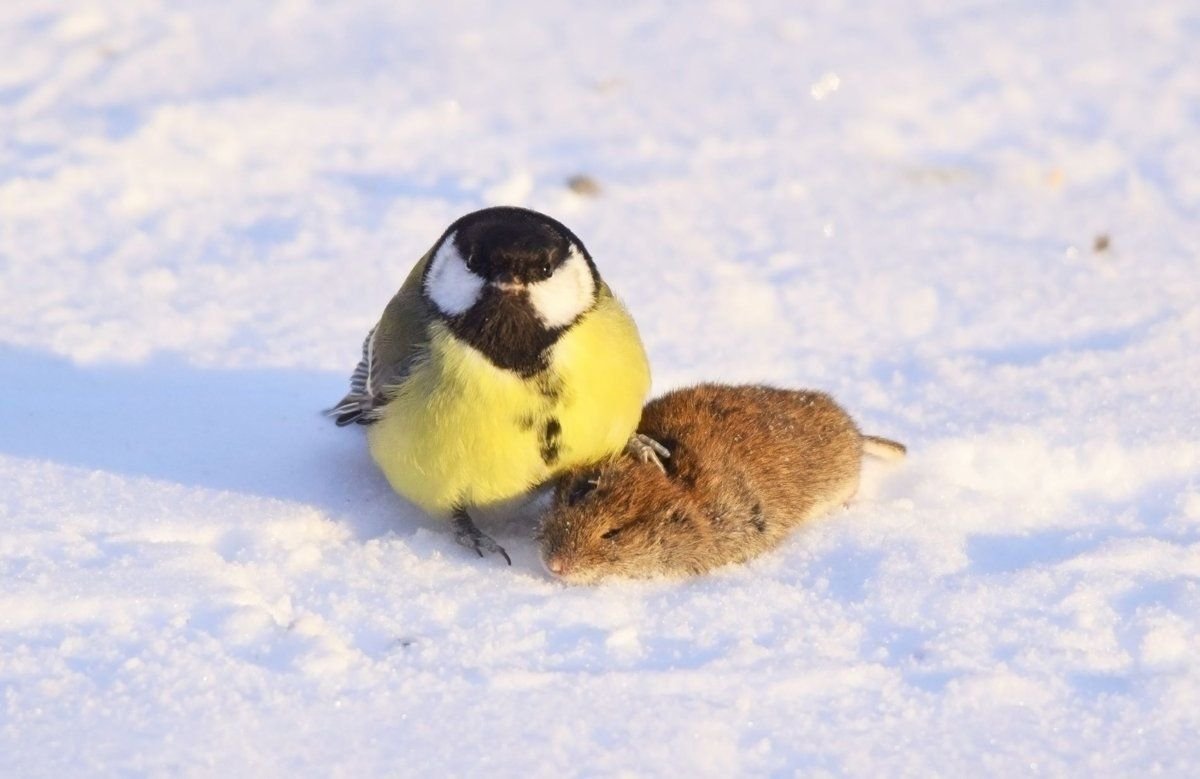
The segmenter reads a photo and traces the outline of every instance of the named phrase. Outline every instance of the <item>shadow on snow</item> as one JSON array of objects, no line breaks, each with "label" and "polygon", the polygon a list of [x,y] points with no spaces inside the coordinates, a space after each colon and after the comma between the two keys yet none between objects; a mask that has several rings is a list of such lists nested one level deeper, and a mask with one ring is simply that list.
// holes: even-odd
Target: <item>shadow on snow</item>
[{"label": "shadow on snow", "polygon": [[[359,536],[371,537],[425,521],[419,511],[394,496],[370,460],[360,428],[339,429],[319,412],[342,396],[347,384],[345,375],[294,369],[231,369],[198,367],[174,356],[157,357],[143,364],[87,366],[41,352],[4,347],[0,349],[0,453],[211,489],[244,493],[317,506],[350,521]],[[393,504],[388,511],[367,511],[374,519],[355,518],[364,502]],[[394,512],[405,520],[398,523],[383,516]]]}]

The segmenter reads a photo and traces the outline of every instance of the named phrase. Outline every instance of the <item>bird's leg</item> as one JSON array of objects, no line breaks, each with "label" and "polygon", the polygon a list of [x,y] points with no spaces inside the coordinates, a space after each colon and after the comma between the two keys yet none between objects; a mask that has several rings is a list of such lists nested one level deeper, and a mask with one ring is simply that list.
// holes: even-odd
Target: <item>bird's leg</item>
[{"label": "bird's leg", "polygon": [[661,460],[671,457],[670,451],[660,443],[648,435],[636,433],[627,441],[626,451],[639,461],[646,463],[652,463],[662,472],[667,472]]},{"label": "bird's leg", "polygon": [[453,524],[455,532],[455,540],[460,544],[477,552],[480,557],[484,557],[484,552],[497,553],[503,556],[507,563],[511,566],[511,559],[505,550],[490,537],[477,528],[464,508],[456,508],[453,513]]}]

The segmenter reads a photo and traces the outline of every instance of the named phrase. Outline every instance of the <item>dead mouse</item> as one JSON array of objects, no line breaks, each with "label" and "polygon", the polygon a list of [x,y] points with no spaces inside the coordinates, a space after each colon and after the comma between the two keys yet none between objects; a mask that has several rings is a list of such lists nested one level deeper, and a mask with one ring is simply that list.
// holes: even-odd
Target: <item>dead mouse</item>
[{"label": "dead mouse", "polygon": [[851,418],[826,393],[765,387],[706,384],[670,392],[646,404],[638,431],[663,444],[671,454],[664,462],[666,473],[628,454],[565,474],[556,483],[553,500],[538,532],[543,562],[552,574],[570,583],[592,583],[608,577],[644,578],[698,574],[722,565],[745,561],[778,545],[796,525],[849,501],[858,489],[863,453],[894,460],[904,458],[906,447],[892,440],[862,435]]}]

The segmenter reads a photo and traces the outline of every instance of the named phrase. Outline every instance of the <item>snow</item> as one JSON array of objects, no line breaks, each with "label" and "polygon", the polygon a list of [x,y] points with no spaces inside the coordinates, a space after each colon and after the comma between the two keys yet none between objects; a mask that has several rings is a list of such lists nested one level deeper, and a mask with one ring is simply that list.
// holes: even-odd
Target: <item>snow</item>
[{"label": "snow", "polygon": [[[1128,3],[599,3],[447,4],[27,1],[0,5],[0,651],[0,775],[348,775],[1196,775],[1200,762],[1200,278],[1199,9],[1187,0]],[[698,380],[760,381],[832,391],[870,432],[906,441],[912,456],[899,468],[872,464],[858,503],[801,529],[780,551],[699,580],[566,588],[543,573],[529,532],[535,506],[484,525],[514,556],[511,569],[457,547],[445,529],[393,495],[370,463],[360,431],[337,429],[317,413],[344,395],[364,334],[414,262],[457,215],[501,201],[545,210],[575,230],[640,323],[660,391]],[[566,185],[577,174],[596,180],[599,195],[577,194]]]}]

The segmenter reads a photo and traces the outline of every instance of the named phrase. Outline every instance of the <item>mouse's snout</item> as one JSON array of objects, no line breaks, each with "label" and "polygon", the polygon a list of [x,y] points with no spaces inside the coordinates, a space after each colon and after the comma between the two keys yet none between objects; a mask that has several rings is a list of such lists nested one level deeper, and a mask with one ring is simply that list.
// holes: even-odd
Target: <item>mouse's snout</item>
[{"label": "mouse's snout", "polygon": [[569,560],[564,554],[553,554],[545,560],[545,564],[548,571],[556,576],[565,576],[571,569],[571,565]]}]

